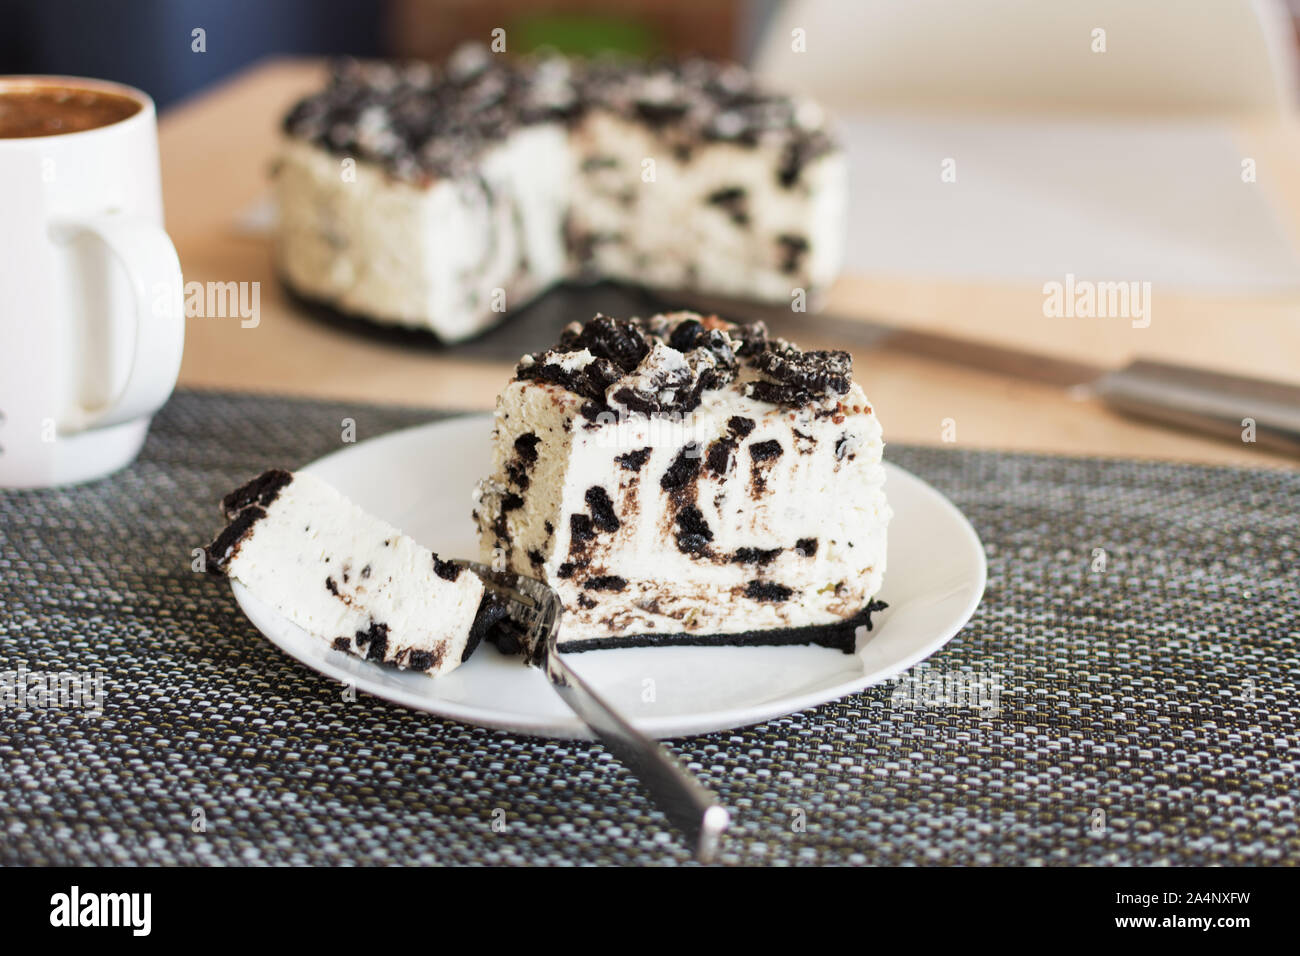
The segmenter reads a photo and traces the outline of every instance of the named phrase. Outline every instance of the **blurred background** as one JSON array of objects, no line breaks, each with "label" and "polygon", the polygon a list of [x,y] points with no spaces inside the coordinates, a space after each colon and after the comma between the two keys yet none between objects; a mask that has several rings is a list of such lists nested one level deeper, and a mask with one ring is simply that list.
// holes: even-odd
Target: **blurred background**
[{"label": "blurred background", "polygon": [[[110,78],[148,90],[162,108],[268,55],[331,54],[440,58],[465,39],[484,39],[494,27],[507,28],[514,53],[548,44],[569,53],[616,49],[638,54],[685,50],[734,59],[748,59],[758,36],[777,8],[777,0],[563,0],[270,0],[48,0],[4,0],[11,28],[0,35],[0,73],[60,73]],[[186,44],[166,41],[188,37],[196,26],[206,31],[207,55],[194,57]]]},{"label": "blurred background", "polygon": [[[295,99],[320,86],[327,55],[440,59],[464,41],[486,42],[504,28],[510,55],[548,46],[563,52],[696,53],[745,62],[772,88],[807,93],[829,108],[850,164],[848,258],[826,308],[841,315],[949,333],[1114,367],[1140,356],[1300,383],[1300,124],[1296,120],[1299,0],[221,0],[2,0],[6,29],[0,35],[0,73],[35,72],[98,76],[142,87],[159,102],[167,222],[189,278],[263,280],[267,318],[256,336],[201,321],[189,327],[182,385],[260,388],[490,408],[501,371],[472,366],[473,347],[440,357],[368,346],[317,329],[276,291],[265,234],[270,215],[268,179],[280,120]],[[993,376],[970,377],[910,358],[871,359],[873,399],[890,409],[894,437],[926,440],[955,405],[982,410],[967,439],[988,445],[1155,454],[1150,432],[1084,413],[1072,398],[1017,390]],[[1072,278],[1149,284],[1151,307],[1144,324],[1045,316],[1044,285]],[[1163,454],[1216,457],[1215,449],[1168,439]],[[319,370],[294,372],[311,355]]]},{"label": "blurred background", "polygon": [[[750,62],[763,59],[762,39],[790,16],[807,30],[832,21],[842,45],[833,49],[822,41],[805,69],[861,102],[913,104],[976,96],[1021,104],[1094,106],[1123,89],[1125,97],[1106,104],[1128,108],[1234,109],[1260,106],[1281,67],[1295,44],[1300,0],[1059,0],[1050,4],[1018,0],[499,0],[96,0],[5,0],[6,30],[0,34],[0,72],[66,73],[111,78],[147,89],[162,108],[269,55],[322,54],[440,58],[465,39],[482,39],[497,26],[507,29],[513,53],[548,45],[573,54],[615,49],[637,54],[692,52]],[[1120,41],[1104,52],[1126,66],[1106,79],[1084,83],[1069,76],[1094,51],[1086,44],[1064,59],[1049,38],[1070,33],[1078,24],[1105,29]],[[194,57],[184,40],[198,26],[207,34],[204,56]],[[1135,87],[1128,82],[1140,63],[1148,64],[1147,86]],[[984,75],[973,89],[963,85],[975,71]]]},{"label": "blurred background", "polygon": [[[1240,171],[1245,158],[1230,134],[1206,121],[1236,122],[1291,115],[1297,90],[1296,44],[1300,0],[911,0],[363,0],[6,0],[8,28],[0,37],[0,73],[34,72],[97,76],[123,81],[149,91],[164,110],[267,57],[345,54],[439,59],[465,40],[485,41],[497,27],[507,30],[510,54],[547,46],[567,52],[698,53],[746,62],[776,87],[806,92],[833,109],[854,167],[848,273],[1029,281],[1067,272],[1138,278],[1165,286],[1231,292],[1300,291],[1300,263],[1289,231],[1263,196],[1242,196]],[[946,164],[945,190],[934,189],[939,163]],[[201,56],[190,39],[196,28],[203,31]]]}]

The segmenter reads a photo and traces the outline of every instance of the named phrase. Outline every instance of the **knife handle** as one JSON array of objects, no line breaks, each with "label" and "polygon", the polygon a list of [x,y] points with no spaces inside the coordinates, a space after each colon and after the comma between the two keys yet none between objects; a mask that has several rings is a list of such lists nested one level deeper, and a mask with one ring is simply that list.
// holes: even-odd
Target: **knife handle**
[{"label": "knife handle", "polygon": [[1258,445],[1300,457],[1300,387],[1292,385],[1147,360],[1138,360],[1117,371],[1108,373],[1095,384],[1095,393],[1108,406],[1122,413],[1238,442],[1247,441],[1252,429]]}]

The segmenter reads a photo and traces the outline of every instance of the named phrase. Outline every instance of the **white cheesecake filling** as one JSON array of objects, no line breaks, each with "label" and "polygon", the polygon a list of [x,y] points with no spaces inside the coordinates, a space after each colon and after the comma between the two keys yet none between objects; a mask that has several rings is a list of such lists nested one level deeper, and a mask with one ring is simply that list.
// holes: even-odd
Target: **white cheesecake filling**
[{"label": "white cheesecake filling", "polygon": [[482,158],[478,177],[442,180],[423,186],[394,180],[376,163],[351,161],[299,140],[286,140],[276,175],[278,217],[274,248],[279,272],[292,289],[305,296],[330,302],[342,311],[396,324],[429,329],[448,342],[467,338],[501,321],[509,310],[522,305],[568,274],[569,263],[561,225],[571,189],[571,156],[562,127],[553,124],[521,128]]},{"label": "white cheesecake filling", "polygon": [[573,141],[579,173],[570,218],[570,233],[586,237],[591,252],[586,268],[601,276],[665,288],[687,288],[750,299],[789,302],[794,288],[812,295],[830,285],[840,270],[844,252],[847,169],[843,155],[835,151],[807,165],[795,183],[783,186],[776,172],[781,162],[782,144],[747,146],[724,142],[697,143],[680,157],[671,143],[652,128],[605,111],[595,111],[574,129]]}]

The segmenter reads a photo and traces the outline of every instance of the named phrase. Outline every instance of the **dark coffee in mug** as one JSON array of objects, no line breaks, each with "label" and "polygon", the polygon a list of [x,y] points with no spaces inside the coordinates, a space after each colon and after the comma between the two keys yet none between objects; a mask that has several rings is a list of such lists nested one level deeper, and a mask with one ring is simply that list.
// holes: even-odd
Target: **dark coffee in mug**
[{"label": "dark coffee in mug", "polygon": [[50,136],[84,131],[114,124],[139,112],[143,106],[134,99],[113,92],[52,85],[0,87],[0,139]]}]

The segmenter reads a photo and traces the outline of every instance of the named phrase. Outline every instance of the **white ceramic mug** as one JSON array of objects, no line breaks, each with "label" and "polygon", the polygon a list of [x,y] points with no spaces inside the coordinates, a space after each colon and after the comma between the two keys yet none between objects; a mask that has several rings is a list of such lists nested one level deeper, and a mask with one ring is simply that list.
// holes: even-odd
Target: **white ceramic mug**
[{"label": "white ceramic mug", "polygon": [[130,98],[141,107],[128,117],[84,131],[0,139],[0,487],[36,487],[89,480],[115,471],[133,460],[144,441],[151,417],[169,397],[179,372],[185,327],[180,295],[159,295],[157,290],[184,288],[177,254],[163,227],[155,106],[145,93],[113,83],[78,78],[0,76],[0,94],[24,90],[83,90]]}]

